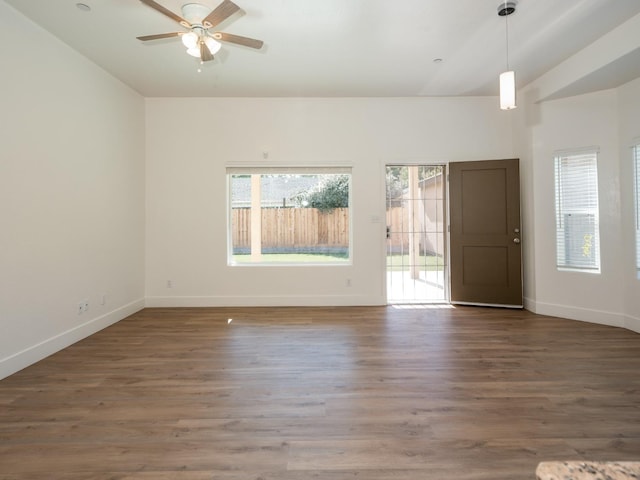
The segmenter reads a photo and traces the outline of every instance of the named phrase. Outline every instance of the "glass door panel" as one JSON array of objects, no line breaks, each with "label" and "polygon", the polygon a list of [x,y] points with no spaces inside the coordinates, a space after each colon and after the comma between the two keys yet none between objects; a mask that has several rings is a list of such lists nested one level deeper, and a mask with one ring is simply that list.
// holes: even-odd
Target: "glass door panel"
[{"label": "glass door panel", "polygon": [[386,211],[387,233],[386,272],[387,280],[387,303],[435,303],[448,301],[447,274],[446,257],[447,251],[445,230],[446,226],[445,215],[445,167],[441,165],[394,165],[386,167]]}]

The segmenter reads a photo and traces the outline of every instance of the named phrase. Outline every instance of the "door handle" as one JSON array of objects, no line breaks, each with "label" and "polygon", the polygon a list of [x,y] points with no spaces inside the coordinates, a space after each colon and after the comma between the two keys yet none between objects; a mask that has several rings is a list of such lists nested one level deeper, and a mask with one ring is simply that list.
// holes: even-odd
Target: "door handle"
[{"label": "door handle", "polygon": [[514,238],[513,241],[513,243],[518,244],[520,243],[520,239],[518,238]]}]

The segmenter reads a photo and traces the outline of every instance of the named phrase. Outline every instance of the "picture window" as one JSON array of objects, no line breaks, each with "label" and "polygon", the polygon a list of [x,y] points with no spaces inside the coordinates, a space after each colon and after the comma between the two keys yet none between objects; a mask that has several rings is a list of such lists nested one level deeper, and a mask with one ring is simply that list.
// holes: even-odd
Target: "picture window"
[{"label": "picture window", "polygon": [[284,264],[291,265],[322,265],[351,264],[351,171],[347,168],[229,168],[227,172],[229,196],[228,265]]}]

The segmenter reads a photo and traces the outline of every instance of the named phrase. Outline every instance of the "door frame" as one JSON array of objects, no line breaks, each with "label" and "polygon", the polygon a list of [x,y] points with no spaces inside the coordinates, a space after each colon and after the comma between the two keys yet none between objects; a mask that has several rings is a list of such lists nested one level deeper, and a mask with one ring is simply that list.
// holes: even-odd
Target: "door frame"
[{"label": "door frame", "polygon": [[[485,303],[458,301],[451,301],[452,276],[451,263],[451,221],[450,176],[450,166],[454,163],[479,162],[490,162],[504,160],[516,160],[514,159],[494,159],[490,160],[469,160],[434,162],[385,162],[383,166],[384,171],[384,175],[382,184],[384,196],[385,219],[382,231],[383,239],[383,270],[384,274],[383,289],[386,304],[390,305],[389,301],[387,284],[388,272],[387,268],[386,213],[387,204],[386,191],[386,175],[387,167],[394,166],[443,166],[444,180],[445,184],[444,189],[444,199],[445,205],[443,214],[444,228],[443,236],[444,241],[445,281],[445,299],[439,302],[433,302],[433,304],[441,304],[480,305],[492,307],[509,308],[523,308],[523,304],[516,305],[492,303]],[[520,268],[521,288],[523,295],[522,302],[524,302],[524,292],[523,288],[524,268],[522,261],[522,250],[520,256]],[[522,222],[521,209],[521,198],[520,201],[520,232]],[[425,305],[432,302],[424,302]],[[520,181],[519,175],[517,180]]]},{"label": "door frame", "polygon": [[[383,270],[384,274],[383,289],[385,301],[386,305],[400,305],[405,304],[409,305],[413,304],[418,305],[435,305],[450,304],[450,277],[449,254],[450,245],[449,236],[449,196],[448,179],[449,171],[448,162],[426,162],[416,161],[412,162],[398,161],[396,162],[385,162],[383,166],[384,170],[383,182],[384,204],[385,209],[383,235]],[[442,229],[443,254],[442,257],[444,263],[443,276],[444,299],[432,300],[425,299],[421,300],[389,303],[388,275],[389,275],[387,260],[388,251],[387,234],[387,186],[386,175],[388,167],[442,167],[443,186]]]}]

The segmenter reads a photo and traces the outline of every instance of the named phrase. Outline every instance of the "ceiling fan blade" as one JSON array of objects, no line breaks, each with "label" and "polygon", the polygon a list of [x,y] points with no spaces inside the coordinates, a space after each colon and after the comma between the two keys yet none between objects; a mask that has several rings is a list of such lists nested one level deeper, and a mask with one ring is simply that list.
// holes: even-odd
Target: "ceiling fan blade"
[{"label": "ceiling fan blade", "polygon": [[258,40],[247,37],[232,34],[221,32],[217,32],[213,35],[215,39],[248,47],[256,49],[261,49],[264,43],[262,40]]},{"label": "ceiling fan blade", "polygon": [[214,57],[211,52],[207,45],[202,41],[200,43],[200,53],[201,59],[203,62],[210,61],[214,59]]},{"label": "ceiling fan blade", "polygon": [[158,39],[169,38],[179,36],[183,34],[183,32],[170,32],[172,33],[167,33],[150,35],[135,37],[138,39],[142,41],[156,40]]},{"label": "ceiling fan blade", "polygon": [[241,8],[230,0],[224,0],[221,4],[212,11],[203,21],[203,25],[208,28],[214,27],[222,22],[239,10]]},{"label": "ceiling fan blade", "polygon": [[168,17],[188,28],[191,28],[191,24],[181,17],[159,4],[153,0],[139,0],[143,3],[147,5]]}]

